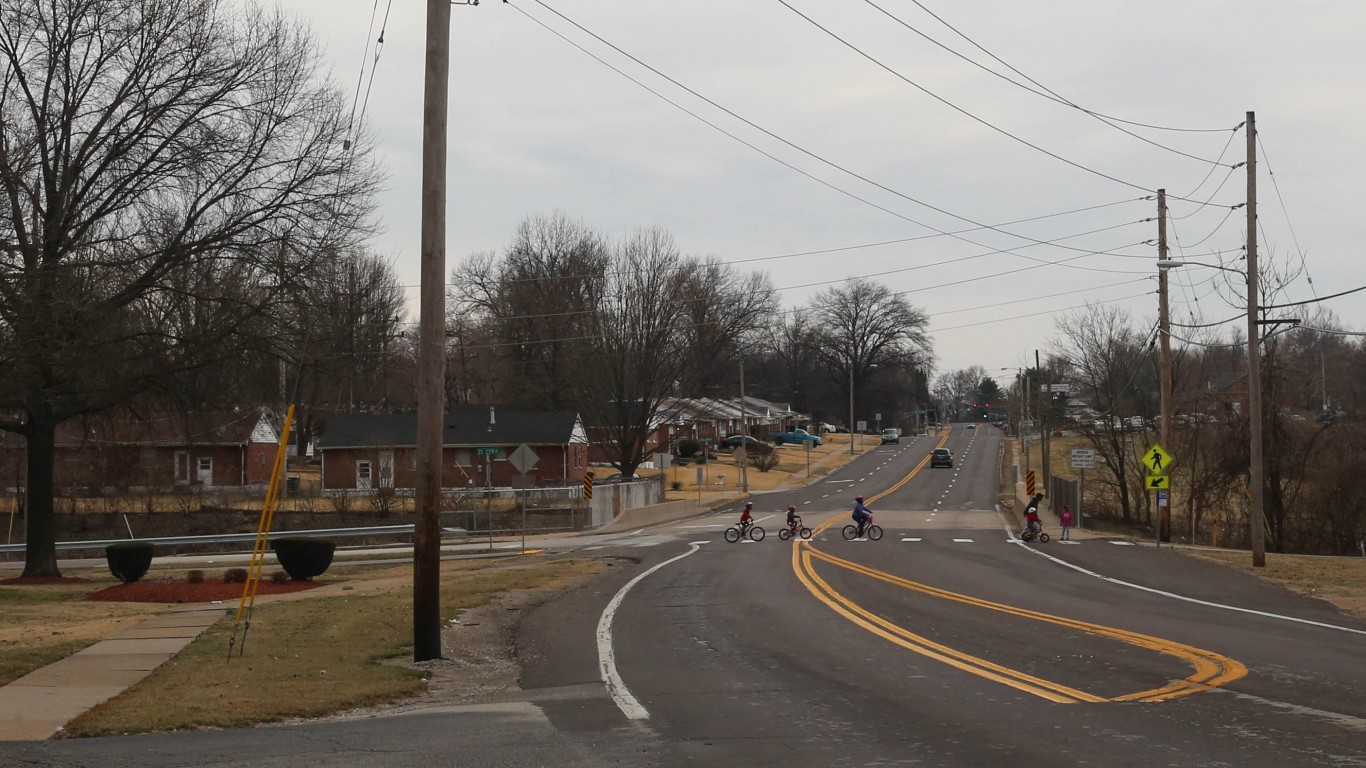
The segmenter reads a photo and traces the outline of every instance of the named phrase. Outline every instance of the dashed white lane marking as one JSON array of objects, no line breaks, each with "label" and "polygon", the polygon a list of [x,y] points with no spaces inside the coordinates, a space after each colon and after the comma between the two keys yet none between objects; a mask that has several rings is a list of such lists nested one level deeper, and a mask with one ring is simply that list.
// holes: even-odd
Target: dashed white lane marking
[{"label": "dashed white lane marking", "polygon": [[618,591],[609,602],[600,618],[596,632],[601,677],[614,702],[629,720],[643,720],[649,718],[649,713],[629,691],[617,670],[612,642],[611,627],[615,614],[627,593],[639,582],[661,568],[693,554],[700,550],[698,543],[693,543],[688,551],[657,564],[633,578]]},{"label": "dashed white lane marking", "polygon": [[702,545],[710,543],[712,543],[708,540],[703,540],[701,541],[696,541],[690,542],[690,544],[697,545]]},{"label": "dashed white lane marking", "polygon": [[1079,543],[1076,541],[1068,540],[1056,540],[1058,544],[1070,545],[1074,545]]},{"label": "dashed white lane marking", "polygon": [[916,537],[901,538],[901,542],[919,542],[923,539]]},{"label": "dashed white lane marking", "polygon": [[801,502],[804,504],[804,505],[809,504],[812,502],[809,500]]},{"label": "dashed white lane marking", "polygon": [[1112,540],[1110,543],[1114,545],[1121,546],[1134,546],[1133,542],[1128,541],[1124,541]]},{"label": "dashed white lane marking", "polygon": [[584,547],[584,551],[598,550],[601,549],[606,548],[605,545],[597,545],[595,546]]},{"label": "dashed white lane marking", "polygon": [[955,543],[974,543],[974,540],[970,538],[956,538],[952,540]]}]

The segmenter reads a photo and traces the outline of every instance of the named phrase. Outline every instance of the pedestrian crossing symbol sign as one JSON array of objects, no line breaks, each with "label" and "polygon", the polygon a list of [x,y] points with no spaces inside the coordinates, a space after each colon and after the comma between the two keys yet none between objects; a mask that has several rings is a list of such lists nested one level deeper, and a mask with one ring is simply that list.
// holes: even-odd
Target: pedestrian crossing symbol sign
[{"label": "pedestrian crossing symbol sign", "polygon": [[[1143,460],[1143,464],[1148,468],[1152,475],[1166,475],[1170,464],[1172,460],[1172,456],[1163,449],[1160,444],[1155,443],[1144,455]],[[1149,485],[1150,489],[1156,487]]]}]

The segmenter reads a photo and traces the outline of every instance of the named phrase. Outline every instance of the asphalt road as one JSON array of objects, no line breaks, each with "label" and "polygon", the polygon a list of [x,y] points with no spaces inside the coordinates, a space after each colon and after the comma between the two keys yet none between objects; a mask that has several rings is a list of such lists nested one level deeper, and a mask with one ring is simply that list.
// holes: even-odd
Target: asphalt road
[{"label": "asphalt road", "polygon": [[[872,451],[813,487],[758,497],[756,518],[770,533],[764,541],[726,544],[720,534],[739,509],[633,534],[565,539],[562,549],[629,555],[641,564],[530,612],[518,630],[523,693],[507,703],[345,723],[29,745],[10,757],[44,765],[306,765],[374,766],[447,765],[834,766],[851,765],[1366,766],[1366,622],[1342,616],[1326,605],[1178,553],[1098,539],[1028,546],[1015,541],[995,506],[1002,436],[990,428],[958,428],[943,438],[923,437]],[[867,496],[886,535],[881,541],[845,541],[839,533],[855,494]],[[811,542],[795,545],[776,536],[789,503],[819,532]],[[955,451],[955,468],[929,469],[927,453],[940,444]]]}]

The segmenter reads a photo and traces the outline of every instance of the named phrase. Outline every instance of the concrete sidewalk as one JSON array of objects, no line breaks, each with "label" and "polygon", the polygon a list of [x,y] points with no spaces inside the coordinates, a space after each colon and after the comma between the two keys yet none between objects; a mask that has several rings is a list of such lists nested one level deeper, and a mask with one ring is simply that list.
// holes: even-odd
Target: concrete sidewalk
[{"label": "concrete sidewalk", "polygon": [[70,721],[139,682],[227,614],[223,605],[197,605],[175,610],[146,619],[113,637],[96,643],[79,652],[33,672],[0,689],[0,741],[47,739],[59,732]]}]

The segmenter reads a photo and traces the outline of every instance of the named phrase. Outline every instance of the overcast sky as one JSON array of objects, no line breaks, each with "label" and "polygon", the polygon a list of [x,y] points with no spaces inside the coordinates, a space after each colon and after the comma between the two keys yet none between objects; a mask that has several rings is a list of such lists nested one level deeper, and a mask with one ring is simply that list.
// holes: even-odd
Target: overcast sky
[{"label": "overcast sky", "polygon": [[[1170,194],[1172,257],[1242,267],[1246,192],[1246,134],[1232,130],[1254,109],[1265,155],[1258,155],[1261,253],[1278,271],[1296,274],[1280,299],[1296,302],[1366,285],[1357,248],[1366,220],[1355,208],[1366,165],[1363,152],[1366,2],[1249,0],[1049,0],[1040,4],[1009,0],[776,0],[671,2],[487,0],[479,6],[453,5],[447,271],[473,252],[503,249],[522,219],[558,210],[613,236],[650,224],[671,231],[683,252],[769,272],[786,308],[800,307],[823,287],[854,276],[873,276],[929,313],[939,372],[980,364],[991,372],[1025,363],[1057,339],[1054,312],[1091,302],[1116,304],[1147,324],[1156,317],[1156,202],[1147,198],[1160,186]],[[419,276],[420,154],[425,3],[393,2],[364,114],[389,175],[380,206],[385,231],[374,243],[415,295]],[[363,71],[368,80],[386,0],[280,0],[312,26],[348,96]],[[1174,322],[1209,322],[1235,317],[1243,294],[1217,289],[1226,273],[1189,266],[1171,285]],[[1324,302],[1348,328],[1361,329],[1365,293]],[[1079,110],[1015,85],[981,67],[1105,116],[1179,131],[1117,123],[1140,139]],[[575,43],[641,83],[633,82],[575,47]]]}]

